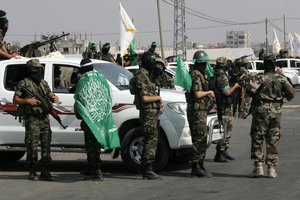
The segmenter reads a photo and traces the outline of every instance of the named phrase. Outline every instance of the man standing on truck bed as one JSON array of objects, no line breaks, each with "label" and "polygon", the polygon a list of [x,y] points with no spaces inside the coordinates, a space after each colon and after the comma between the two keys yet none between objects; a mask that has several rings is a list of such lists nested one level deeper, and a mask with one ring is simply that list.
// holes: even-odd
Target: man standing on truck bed
[{"label": "man standing on truck bed", "polygon": [[[41,101],[34,97],[36,95],[41,96],[45,101],[50,103],[50,101],[56,103],[59,101],[58,97],[51,91],[47,82],[43,78],[43,67],[40,63],[38,59],[32,59],[27,62],[27,68],[28,76],[24,79],[20,81],[14,95],[13,102],[19,105],[18,109],[21,115],[25,122],[25,142],[27,150],[26,164],[28,168],[29,172],[29,179],[34,181],[38,180],[55,181],[49,170],[51,161],[52,161],[50,153],[51,133],[49,118],[49,113],[46,113],[42,108]],[[41,143],[41,158],[38,162],[38,148],[39,140]],[[40,167],[41,173],[40,178],[38,178],[37,173],[38,167]]]},{"label": "man standing on truck bed", "polygon": [[9,22],[6,16],[6,12],[2,10],[0,10],[0,61],[16,57],[19,54],[13,53],[12,53],[8,50],[6,42],[4,41],[4,37],[8,29]]}]

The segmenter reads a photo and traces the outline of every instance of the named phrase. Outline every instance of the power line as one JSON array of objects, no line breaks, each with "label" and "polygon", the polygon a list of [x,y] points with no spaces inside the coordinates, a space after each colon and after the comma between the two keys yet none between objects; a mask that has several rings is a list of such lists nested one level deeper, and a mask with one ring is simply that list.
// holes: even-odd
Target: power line
[{"label": "power line", "polygon": [[[196,13],[194,13],[190,11],[187,11],[185,12],[189,14],[197,17],[200,18],[210,21],[223,24],[235,24],[231,22],[227,22],[222,20],[217,19],[213,19],[213,17],[209,16],[210,18],[202,16]],[[161,0],[164,2],[169,5],[174,7],[174,1],[172,0],[169,1],[173,2],[173,4],[165,0]],[[185,6],[186,11],[187,10],[191,10],[191,9]]]}]

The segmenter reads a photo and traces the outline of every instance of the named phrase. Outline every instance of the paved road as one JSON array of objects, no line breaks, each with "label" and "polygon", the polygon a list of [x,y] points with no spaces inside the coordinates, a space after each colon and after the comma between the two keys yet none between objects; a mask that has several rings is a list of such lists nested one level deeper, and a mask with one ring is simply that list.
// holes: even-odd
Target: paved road
[{"label": "paved road", "polygon": [[215,153],[214,144],[209,148],[207,153],[206,168],[212,172],[214,177],[210,179],[189,178],[190,168],[189,164],[170,164],[160,173],[163,177],[163,181],[145,181],[141,179],[140,175],[128,172],[122,165],[121,160],[111,160],[109,155],[103,156],[104,160],[103,168],[105,180],[104,182],[87,181],[82,181],[78,172],[86,167],[85,154],[75,154],[53,153],[53,173],[56,177],[56,182],[34,182],[26,180],[27,176],[27,172],[25,166],[24,158],[18,162],[14,163],[0,163],[0,200],[53,199],[57,200],[64,199],[71,199],[75,200],[80,199],[102,199],[106,200],[115,199],[136,200],[159,199],[183,200],[192,199],[253,200],[267,199],[278,200],[296,200],[300,199],[300,158],[299,151],[300,135],[299,131],[300,115],[300,94],[298,89],[295,99],[290,103],[284,104],[282,123],[282,135],[280,143],[280,163],[278,169],[278,178],[275,179],[263,178],[258,179],[248,178],[247,175],[253,168],[250,158],[250,142],[249,131],[251,122],[251,118],[245,120],[237,119],[234,123],[234,133],[231,144],[230,152],[238,160],[228,163],[220,164],[212,161]]}]

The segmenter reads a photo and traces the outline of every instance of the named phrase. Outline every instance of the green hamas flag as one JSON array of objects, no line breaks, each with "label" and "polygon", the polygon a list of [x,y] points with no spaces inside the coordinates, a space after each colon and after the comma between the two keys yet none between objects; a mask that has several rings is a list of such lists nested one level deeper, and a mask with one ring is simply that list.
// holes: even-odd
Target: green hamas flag
[{"label": "green hamas flag", "polygon": [[74,96],[76,107],[80,115],[89,127],[95,136],[99,143],[101,143],[104,147],[104,149],[110,149],[120,147],[120,143],[117,130],[112,115],[112,104],[111,99],[110,88],[104,76],[94,70],[83,74],[81,78],[76,87],[76,91]]},{"label": "green hamas flag", "polygon": [[130,61],[130,66],[138,65],[138,60],[136,59],[132,59],[137,57],[137,52],[135,50],[135,38],[134,36],[130,44],[129,49],[129,55],[131,56]]},{"label": "green hamas flag", "polygon": [[189,73],[187,68],[184,65],[183,60],[181,56],[178,56],[177,59],[177,66],[176,73],[174,79],[174,84],[183,87],[187,92],[191,92],[190,91],[192,85],[192,81]]}]

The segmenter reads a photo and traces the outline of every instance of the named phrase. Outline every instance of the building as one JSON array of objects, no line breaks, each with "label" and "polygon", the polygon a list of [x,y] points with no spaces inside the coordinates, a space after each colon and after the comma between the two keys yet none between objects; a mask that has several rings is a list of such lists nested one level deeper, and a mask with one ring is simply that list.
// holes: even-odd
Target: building
[{"label": "building", "polygon": [[250,47],[250,33],[246,31],[244,31],[238,30],[240,31],[227,31],[226,34],[226,47],[229,48],[246,48]]},{"label": "building", "polygon": [[[64,37],[56,39],[54,42],[57,49],[57,50],[63,54],[81,54],[85,49],[87,45],[88,41],[82,38],[81,34],[71,34],[73,35],[68,35]],[[41,38],[42,42],[45,41],[51,40],[53,38],[58,37],[61,35],[56,35],[48,36],[42,35]],[[43,49],[47,51],[49,51],[49,48],[50,44],[48,45],[46,45]],[[50,52],[45,52],[48,53]]]}]

